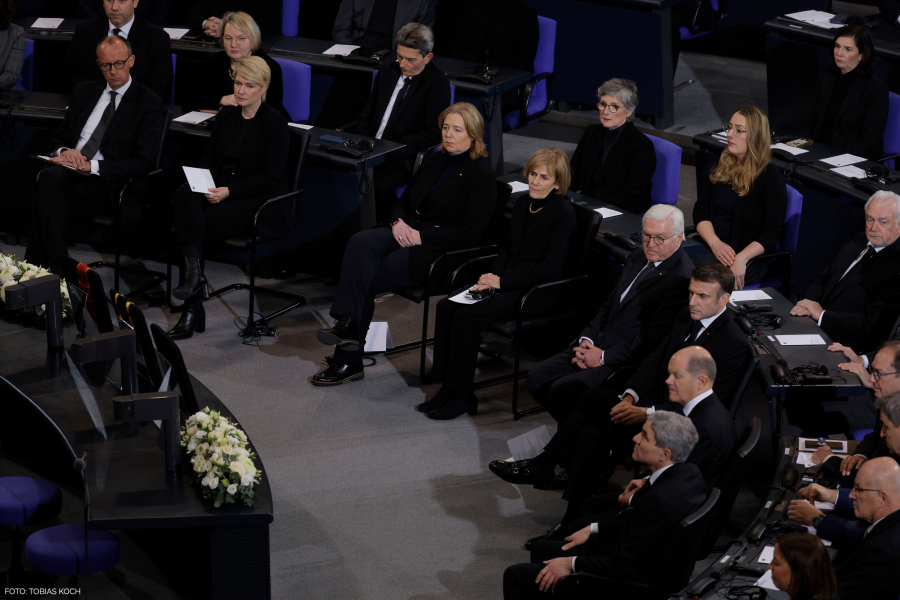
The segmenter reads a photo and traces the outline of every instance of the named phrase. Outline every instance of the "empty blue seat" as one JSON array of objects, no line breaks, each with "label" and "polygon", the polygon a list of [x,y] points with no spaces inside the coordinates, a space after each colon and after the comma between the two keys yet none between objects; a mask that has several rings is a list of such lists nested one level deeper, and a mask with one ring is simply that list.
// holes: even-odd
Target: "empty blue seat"
[{"label": "empty blue seat", "polygon": [[59,488],[53,484],[43,480],[27,477],[5,477],[0,479],[0,525],[14,527],[45,521],[55,517],[60,513],[62,499]]},{"label": "empty blue seat", "polygon": [[291,60],[275,58],[274,59],[282,68],[284,90],[283,99],[283,104],[294,122],[308,122],[310,109],[311,69],[309,65]]},{"label": "empty blue seat", "polygon": [[653,204],[663,204],[676,205],[679,193],[682,148],[676,144],[655,136],[645,134],[653,143],[657,160],[657,164],[652,178],[651,199]]},{"label": "empty blue seat", "polygon": [[25,38],[25,45],[24,59],[20,77],[17,83],[17,88],[21,91],[33,91],[33,69],[34,49],[35,41]]},{"label": "empty blue seat", "polygon": [[115,535],[107,531],[88,531],[88,564],[85,570],[85,528],[83,524],[71,524],[50,527],[36,532],[28,537],[25,548],[27,562],[33,568],[42,572],[60,575],[76,576],[100,572],[113,567],[118,561],[120,553],[120,545]]},{"label": "empty blue seat", "polygon": [[[884,156],[900,153],[900,95],[889,91],[889,110],[883,138],[883,148]],[[890,168],[895,168],[895,159],[891,159],[884,162],[884,165]]]},{"label": "empty blue seat", "polygon": [[549,113],[552,107],[555,84],[554,66],[555,60],[555,45],[557,21],[539,16],[539,41],[534,63],[534,77],[526,84],[520,109],[506,114],[503,118],[503,132],[523,127]]}]

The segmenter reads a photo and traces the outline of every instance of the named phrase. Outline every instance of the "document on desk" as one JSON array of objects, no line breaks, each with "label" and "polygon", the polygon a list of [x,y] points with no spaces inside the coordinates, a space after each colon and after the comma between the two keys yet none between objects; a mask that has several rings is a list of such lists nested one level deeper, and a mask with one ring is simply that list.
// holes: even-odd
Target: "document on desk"
[{"label": "document on desk", "polygon": [[309,130],[313,128],[313,125],[309,125],[296,123],[288,123],[289,126],[301,129]]},{"label": "document on desk", "polygon": [[30,28],[49,29],[56,29],[65,20],[62,18],[37,18]]},{"label": "document on desk", "polygon": [[326,50],[321,54],[326,55],[330,55],[349,56],[352,52],[360,47],[356,45],[349,45],[337,44],[332,46]]},{"label": "document on desk", "polygon": [[177,122],[191,124],[199,124],[217,115],[214,113],[208,113],[197,111],[192,111],[173,119],[173,122]]},{"label": "document on desk", "polygon": [[758,558],[758,562],[762,564],[767,564],[771,563],[774,558],[774,546],[766,546],[760,554]]},{"label": "document on desk", "polygon": [[771,145],[771,149],[776,149],[785,151],[793,155],[797,155],[809,152],[809,150],[801,148],[790,146],[784,143],[778,143]]},{"label": "document on desk", "polygon": [[181,28],[163,28],[169,35],[171,39],[175,40],[180,39],[191,30],[187,29]]},{"label": "document on desk", "polygon": [[624,214],[622,212],[607,208],[602,207],[594,210],[599,213],[606,219]]},{"label": "document on desk", "polygon": [[866,159],[850,154],[844,154],[824,159],[822,159],[822,162],[829,164],[835,167],[842,167],[864,161]]},{"label": "document on desk", "polygon": [[512,189],[512,193],[528,192],[529,186],[527,183],[514,181],[508,183]]},{"label": "document on desk", "polygon": [[830,22],[835,15],[822,11],[811,10],[799,12],[785,15],[785,16],[808,24],[827,29],[842,28],[843,24]]},{"label": "document on desk", "polygon": [[533,458],[542,452],[543,448],[549,443],[551,437],[545,424],[538,428],[509,440],[507,443],[515,461],[519,461]]},{"label": "document on desk", "polygon": [[766,573],[761,577],[753,584],[754,586],[778,591],[778,588],[774,584],[772,578],[772,571],[766,571]]},{"label": "document on desk", "polygon": [[[846,454],[848,451],[848,444],[847,440],[829,439],[824,442],[831,449],[833,453],[840,454]],[[813,452],[818,449],[818,439],[801,437],[798,441],[798,447],[801,452],[806,451]]]},{"label": "document on desk", "polygon": [[208,169],[202,169],[183,166],[183,169],[188,181],[191,191],[206,194],[211,189],[216,187],[212,175]]},{"label": "document on desk", "polygon": [[731,303],[762,300],[771,300],[772,298],[765,292],[761,290],[739,290],[733,292],[730,297]]},{"label": "document on desk", "polygon": [[826,343],[820,335],[816,334],[801,334],[797,335],[778,335],[774,336],[782,346],[800,346],[823,345]]},{"label": "document on desk", "polygon": [[851,166],[844,166],[830,169],[834,172],[844,176],[853,178],[853,177],[861,179],[867,177],[866,171],[857,167]]}]

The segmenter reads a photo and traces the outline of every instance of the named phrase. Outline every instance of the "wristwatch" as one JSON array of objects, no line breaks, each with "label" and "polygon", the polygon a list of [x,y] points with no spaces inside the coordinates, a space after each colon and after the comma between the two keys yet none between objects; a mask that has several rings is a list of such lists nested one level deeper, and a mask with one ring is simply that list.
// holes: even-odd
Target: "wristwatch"
[{"label": "wristwatch", "polygon": [[812,520],[812,526],[817,529],[820,525],[823,520],[825,519],[826,515],[822,514],[817,516]]}]

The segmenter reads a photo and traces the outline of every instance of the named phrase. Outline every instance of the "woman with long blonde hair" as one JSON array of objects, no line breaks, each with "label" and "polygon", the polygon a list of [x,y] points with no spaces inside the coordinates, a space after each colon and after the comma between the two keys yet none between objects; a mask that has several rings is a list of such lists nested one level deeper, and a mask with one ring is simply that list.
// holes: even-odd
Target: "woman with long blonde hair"
[{"label": "woman with long blonde hair", "polygon": [[707,248],[704,252],[693,257],[694,263],[719,262],[730,268],[736,277],[736,289],[760,282],[768,266],[768,261],[750,261],[756,256],[773,253],[781,238],[786,208],[786,183],[780,170],[771,163],[771,137],[768,119],[762,111],[752,106],[738,108],[726,125],[728,146],[709,173],[710,186],[698,186],[698,199],[692,212],[696,228]]}]

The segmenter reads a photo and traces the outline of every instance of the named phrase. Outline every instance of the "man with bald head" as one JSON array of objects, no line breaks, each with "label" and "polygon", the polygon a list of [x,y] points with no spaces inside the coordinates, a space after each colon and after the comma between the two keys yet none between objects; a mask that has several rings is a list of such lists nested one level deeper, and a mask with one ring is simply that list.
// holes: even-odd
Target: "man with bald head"
[{"label": "man with bald head", "polygon": [[[96,49],[96,70],[102,74],[103,82],[87,81],[77,84],[62,123],[55,133],[48,152],[56,166],[47,166],[39,175],[25,260],[47,268],[51,267],[57,258],[67,255],[66,234],[69,217],[91,214],[116,205],[123,181],[148,174],[155,165],[164,124],[163,104],[159,98],[130,75],[135,59],[129,42],[120,36],[111,36],[101,40]],[[126,210],[122,217],[126,221],[133,221],[132,211]]]},{"label": "man with bald head", "polygon": [[[805,500],[793,500],[788,510],[788,518],[803,524],[817,527],[819,537],[832,541],[838,550],[835,566],[838,584],[838,598],[845,600],[893,599],[900,595],[900,579],[896,576],[900,568],[900,465],[891,457],[880,457],[868,461],[860,468],[849,497],[852,501],[854,515],[864,523],[862,527],[848,526],[833,526],[834,516],[819,514],[808,520],[809,510],[801,507]],[[821,488],[804,494],[806,487],[801,493],[801,498],[812,500],[822,498],[828,493],[831,497],[827,501],[840,501],[838,491]]]}]

